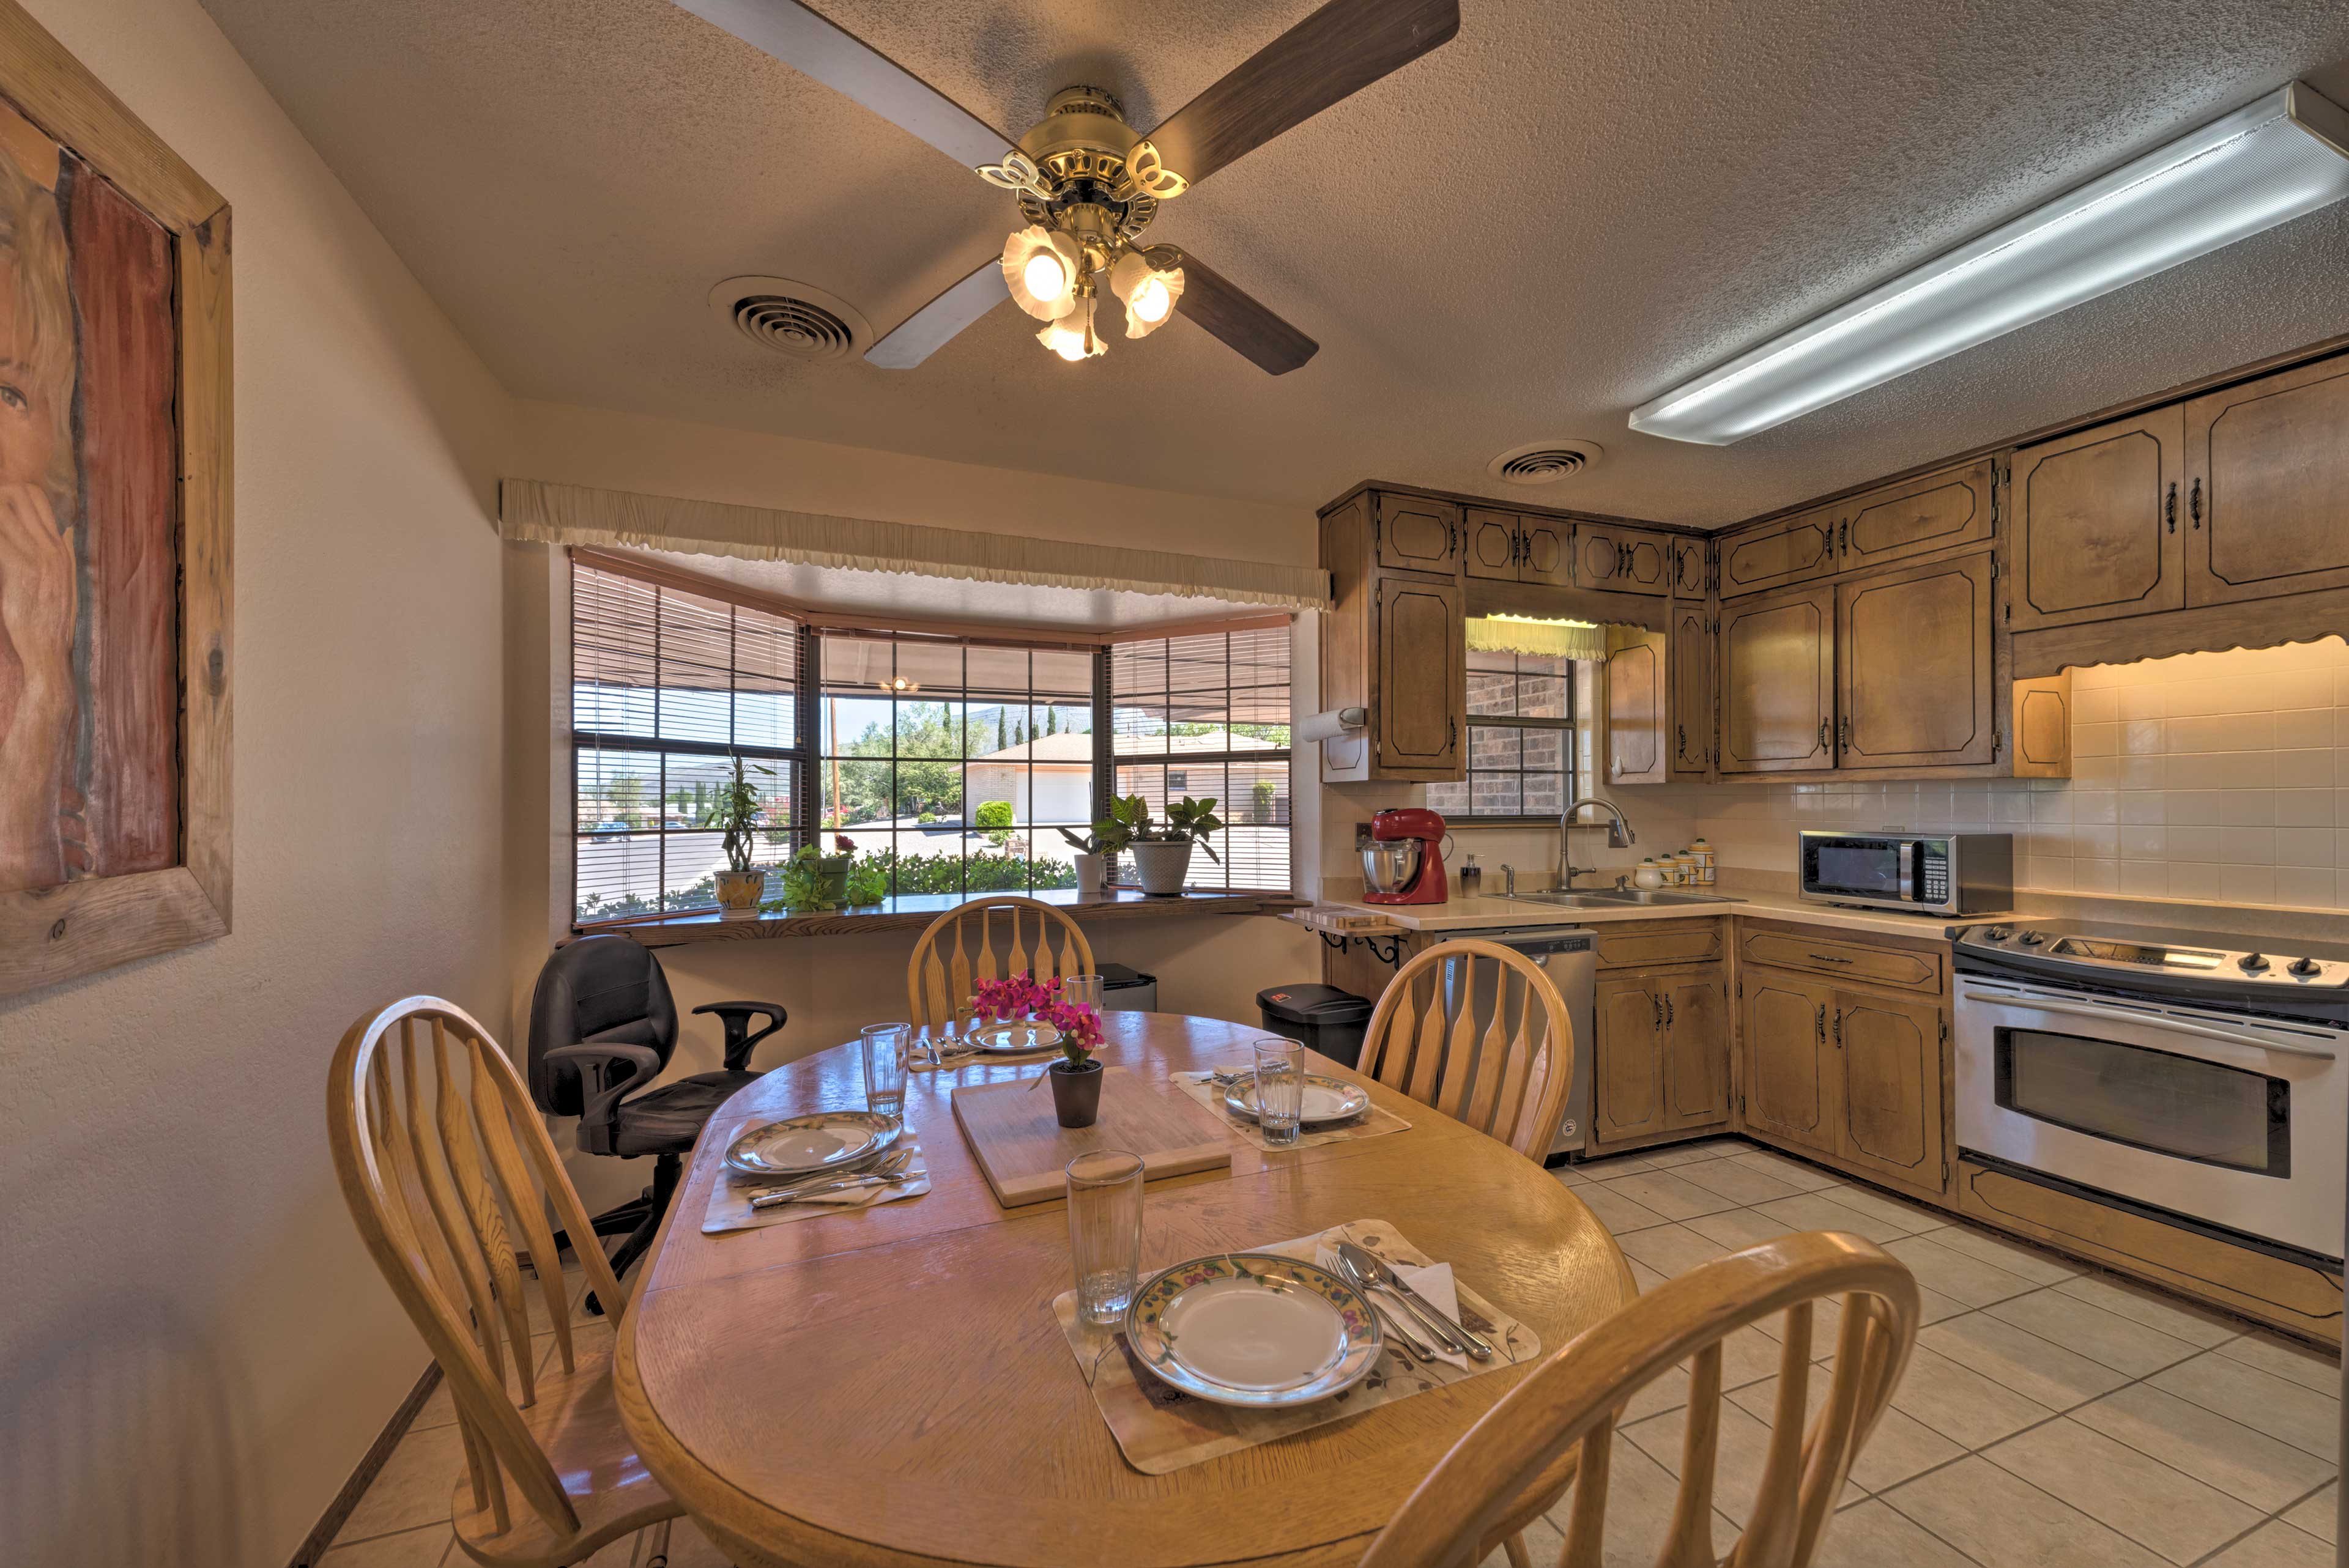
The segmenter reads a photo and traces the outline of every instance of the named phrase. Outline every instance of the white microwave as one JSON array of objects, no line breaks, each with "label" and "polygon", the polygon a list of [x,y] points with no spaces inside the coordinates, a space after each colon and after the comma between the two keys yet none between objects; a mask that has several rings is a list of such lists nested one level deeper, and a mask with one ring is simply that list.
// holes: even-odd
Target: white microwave
[{"label": "white microwave", "polygon": [[2013,906],[2013,838],[2008,833],[1923,833],[1889,828],[1878,831],[1801,830],[1798,844],[1800,894],[1806,901],[1955,917],[2006,911]]}]

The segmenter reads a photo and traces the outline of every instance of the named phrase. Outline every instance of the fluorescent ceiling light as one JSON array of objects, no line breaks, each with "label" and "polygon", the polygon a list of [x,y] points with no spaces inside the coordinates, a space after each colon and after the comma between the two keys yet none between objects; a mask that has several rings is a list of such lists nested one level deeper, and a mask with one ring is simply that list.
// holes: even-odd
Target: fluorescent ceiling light
[{"label": "fluorescent ceiling light", "polygon": [[2349,114],[2299,81],[2150,152],[1643,405],[1630,417],[1631,428],[1671,438],[1715,446],[1732,443],[2349,196]]}]

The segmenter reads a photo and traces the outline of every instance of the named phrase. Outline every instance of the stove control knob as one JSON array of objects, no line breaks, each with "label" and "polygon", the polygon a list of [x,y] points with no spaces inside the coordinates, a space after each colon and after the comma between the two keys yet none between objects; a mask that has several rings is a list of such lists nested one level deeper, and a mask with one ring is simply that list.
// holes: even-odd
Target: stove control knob
[{"label": "stove control knob", "polygon": [[2305,977],[2314,976],[2320,973],[2321,965],[2315,961],[2305,956],[2296,960],[2289,965],[2288,973],[2295,976]]},{"label": "stove control knob", "polygon": [[2021,945],[2027,946],[2037,946],[2044,944],[2045,938],[2044,934],[2034,931],[2026,931],[2018,939]]},{"label": "stove control knob", "polygon": [[2251,953],[2239,959],[2239,967],[2248,974],[2256,974],[2267,970],[2270,966],[2269,961],[2263,954],[2257,953]]},{"label": "stove control knob", "polygon": [[2002,942],[2010,939],[2013,934],[2013,928],[2002,925],[1989,927],[1983,934],[1986,940],[1992,942]]}]

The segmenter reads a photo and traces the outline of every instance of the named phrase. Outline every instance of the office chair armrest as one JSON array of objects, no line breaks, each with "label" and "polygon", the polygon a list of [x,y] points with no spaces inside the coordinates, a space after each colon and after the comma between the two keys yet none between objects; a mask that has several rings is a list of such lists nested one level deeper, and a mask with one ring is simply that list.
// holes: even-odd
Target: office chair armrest
[{"label": "office chair armrest", "polygon": [[[712,1014],[719,1016],[725,1030],[723,1066],[728,1071],[747,1071],[752,1047],[784,1026],[787,1021],[787,1009],[777,1004],[754,1001],[724,1001],[702,1005],[691,1009],[695,1015]],[[763,1015],[772,1021],[754,1034],[747,1033],[752,1014]]]},{"label": "office chair armrest", "polygon": [[[629,1090],[649,1083],[661,1068],[659,1055],[650,1047],[622,1043],[587,1043],[554,1048],[544,1053],[544,1062],[575,1064],[589,1085],[576,1133],[580,1148],[590,1153],[611,1154],[616,1144],[618,1105]],[[628,1070],[616,1081],[608,1081],[611,1068],[624,1064]]]}]

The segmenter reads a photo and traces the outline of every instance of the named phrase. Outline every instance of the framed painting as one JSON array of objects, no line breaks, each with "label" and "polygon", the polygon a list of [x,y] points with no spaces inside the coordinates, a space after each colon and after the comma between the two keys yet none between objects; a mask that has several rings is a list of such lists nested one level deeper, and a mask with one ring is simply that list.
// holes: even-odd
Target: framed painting
[{"label": "framed painting", "polygon": [[13,2],[0,0],[0,995],[16,993],[227,934],[231,911],[231,340],[229,211],[222,198]]}]

